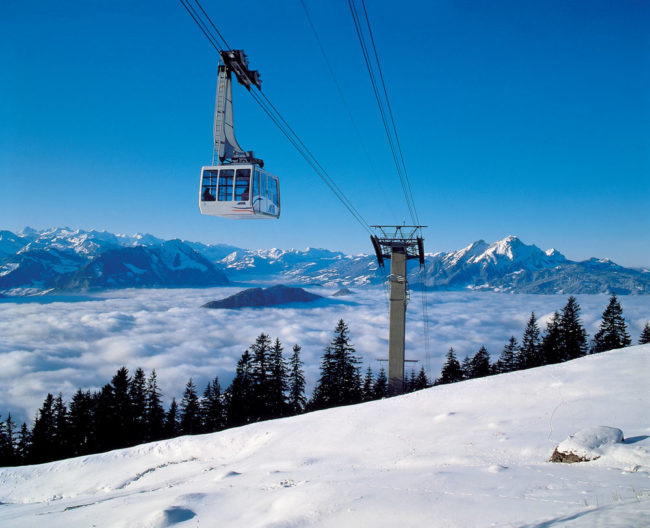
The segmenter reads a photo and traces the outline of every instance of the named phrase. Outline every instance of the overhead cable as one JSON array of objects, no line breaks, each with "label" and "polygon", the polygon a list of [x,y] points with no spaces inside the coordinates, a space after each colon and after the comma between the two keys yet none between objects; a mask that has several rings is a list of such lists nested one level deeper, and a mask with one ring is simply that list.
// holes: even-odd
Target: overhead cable
[{"label": "overhead cable", "polygon": [[[366,41],[365,33],[362,27],[360,15],[353,0],[348,0],[349,6],[372,86],[395,165],[400,181],[409,213],[414,224],[419,225],[419,220],[403,155],[384,80],[379,59],[374,40],[364,0],[362,2],[366,25],[370,36],[370,46]],[[378,71],[382,89],[380,90],[376,75],[375,69]],[[374,65],[369,49],[372,45],[374,59]]]},{"label": "overhead cable", "polygon": [[356,123],[349,105],[346,100],[344,93],[337,76],[328,57],[325,47],[319,35],[306,4],[305,0],[300,0],[308,22],[325,62],[340,99],[346,111],[361,147],[379,187],[384,197],[386,207],[386,211],[391,210],[391,200],[389,200],[388,195],[382,184],[380,173],[376,168],[372,158],[368,151],[359,129]]},{"label": "overhead cable", "polygon": [[[266,95],[262,91],[249,90],[251,96],[296,149],[355,219],[371,235],[372,231],[369,225],[313,154]],[[188,0],[179,0],[212,45],[220,54],[226,49],[230,49],[225,39],[218,30],[212,20],[203,8],[198,0],[194,0],[208,22],[207,24]],[[224,44],[219,43],[214,33],[215,31]],[[208,27],[208,24],[213,28],[214,32]]]}]

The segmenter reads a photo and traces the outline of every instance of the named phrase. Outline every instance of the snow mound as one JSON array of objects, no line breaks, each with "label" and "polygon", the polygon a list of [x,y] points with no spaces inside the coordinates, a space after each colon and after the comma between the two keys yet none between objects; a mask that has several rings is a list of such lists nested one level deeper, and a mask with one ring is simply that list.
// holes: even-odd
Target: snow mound
[{"label": "snow mound", "polygon": [[583,429],[571,435],[565,440],[559,444],[554,453],[551,461],[570,462],[595,460],[603,456],[611,445],[623,442],[623,432],[617,428],[605,426],[598,426]]}]

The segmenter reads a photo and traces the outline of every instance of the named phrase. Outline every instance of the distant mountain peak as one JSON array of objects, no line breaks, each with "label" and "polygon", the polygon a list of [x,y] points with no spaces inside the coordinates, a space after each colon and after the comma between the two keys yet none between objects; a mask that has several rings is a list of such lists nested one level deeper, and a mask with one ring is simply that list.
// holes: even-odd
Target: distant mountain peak
[{"label": "distant mountain peak", "polygon": [[[227,245],[160,239],[150,234],[118,235],[103,231],[62,228],[50,228],[40,231],[27,227],[19,233],[0,231],[0,292],[23,296],[28,290],[37,293],[56,288],[82,288],[199,286],[225,284],[228,280],[263,283],[276,282],[323,285],[338,288],[382,283],[386,276],[379,272],[374,254],[349,255],[339,252],[309,247],[303,250],[261,249],[244,249]],[[555,249],[543,250],[525,243],[514,234],[489,244],[480,239],[460,250],[425,254],[425,273],[420,273],[417,265],[409,266],[409,281],[413,288],[419,288],[423,281],[433,290],[452,290],[467,289],[524,293],[650,293],[650,271],[620,267],[610,260],[594,258],[580,262],[568,260]],[[103,275],[98,273],[100,263]]]}]

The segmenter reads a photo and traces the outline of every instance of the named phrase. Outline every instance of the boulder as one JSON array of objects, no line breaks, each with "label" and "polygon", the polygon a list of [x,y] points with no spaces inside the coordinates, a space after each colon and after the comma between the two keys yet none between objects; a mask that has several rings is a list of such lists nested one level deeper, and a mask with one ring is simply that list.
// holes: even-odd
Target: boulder
[{"label": "boulder", "polygon": [[597,459],[601,457],[610,446],[624,441],[623,433],[620,429],[606,426],[599,426],[583,429],[571,435],[556,447],[549,461],[567,463],[583,462]]}]

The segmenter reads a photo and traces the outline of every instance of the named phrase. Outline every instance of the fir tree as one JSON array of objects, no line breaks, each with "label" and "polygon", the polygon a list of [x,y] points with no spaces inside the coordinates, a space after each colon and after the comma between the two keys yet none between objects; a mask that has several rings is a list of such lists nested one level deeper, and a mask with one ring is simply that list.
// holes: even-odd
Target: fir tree
[{"label": "fir tree", "polygon": [[337,386],[336,373],[336,365],[331,347],[326,347],[321,360],[320,371],[320,377],[314,390],[310,407],[316,409],[327,408],[337,405],[336,397],[334,392]]},{"label": "fir tree", "polygon": [[146,376],[142,368],[137,368],[129,384],[128,390],[131,406],[132,421],[130,439],[130,444],[139,444],[143,442],[146,436],[147,425],[146,420],[146,385],[147,383]]},{"label": "fir tree", "polygon": [[369,401],[373,399],[373,393],[374,377],[371,366],[368,366],[362,383],[362,395],[363,401]]},{"label": "fir tree", "polygon": [[623,315],[622,309],[615,294],[612,294],[608,305],[603,314],[600,329],[594,337],[594,341],[591,353],[597,353],[628,346],[632,343],[627,331],[627,327]]},{"label": "fir tree", "polygon": [[464,380],[472,378],[472,374],[471,359],[468,354],[466,355],[463,360],[461,365],[461,369],[463,376]]},{"label": "fir tree", "polygon": [[300,358],[301,347],[296,343],[292,350],[293,352],[289,361],[288,388],[288,406],[290,414],[294,415],[302,413],[305,409],[306,405],[305,388],[305,381],[304,372],[302,368],[303,363]]},{"label": "fir tree", "polygon": [[268,382],[268,392],[265,398],[268,402],[270,417],[274,418],[287,415],[288,409],[286,395],[288,384],[287,366],[283,356],[283,348],[279,339],[277,337],[270,353],[270,370]]},{"label": "fir tree", "polygon": [[230,386],[226,391],[227,413],[227,417],[228,425],[232,427],[249,423],[253,420],[252,411],[253,380],[252,367],[252,359],[250,354],[247,349],[239,360],[237,364],[236,374]]},{"label": "fir tree", "polygon": [[428,388],[430,384],[423,366],[422,366],[414,382],[412,391],[416,391]]},{"label": "fir tree", "polygon": [[481,346],[477,352],[472,358],[470,363],[471,373],[471,378],[476,378],[488,376],[491,374],[490,357],[488,352],[485,346]]},{"label": "fir tree", "polygon": [[54,398],[52,394],[48,393],[41,408],[39,410],[32,429],[32,437],[30,457],[31,461],[35,463],[47,462],[53,460],[56,452],[56,440],[55,419],[53,407],[54,407]]},{"label": "fir tree", "polygon": [[70,402],[69,419],[69,433],[72,456],[78,456],[88,454],[93,452],[95,448],[94,441],[94,401],[89,391],[84,392],[79,388]]},{"label": "fir tree", "polygon": [[94,421],[95,439],[94,443],[96,451],[107,451],[118,447],[118,439],[117,441],[119,422],[115,415],[115,408],[113,392],[113,388],[110,383],[103,386],[97,393],[93,394]]},{"label": "fir tree", "polygon": [[498,360],[495,365],[495,369],[496,373],[505,373],[513,371],[517,369],[517,363],[516,359],[517,355],[518,345],[516,338],[511,336],[508,343],[504,347]]},{"label": "fir tree", "polygon": [[215,432],[223,429],[224,423],[224,412],[220,385],[217,376],[213,381],[208,383],[203,395],[201,402],[201,411],[203,428],[205,432]]},{"label": "fir tree", "polygon": [[252,356],[251,363],[252,387],[250,408],[252,422],[267,419],[272,417],[272,403],[269,398],[271,391],[270,383],[272,372],[271,349],[271,341],[268,335],[261,333],[256,339],[255,343],[251,346]]},{"label": "fir tree", "polygon": [[17,465],[19,462],[16,452],[15,437],[15,424],[12,419],[10,412],[5,422],[0,421],[0,467]]},{"label": "fir tree", "polygon": [[70,455],[69,432],[69,427],[68,410],[61,393],[60,392],[54,402],[53,408],[54,420],[54,433],[56,449],[56,459],[61,459],[66,458]]},{"label": "fir tree", "polygon": [[201,418],[198,395],[197,394],[196,387],[191,377],[186,385],[184,393],[181,401],[180,426],[181,434],[188,435],[201,433]]},{"label": "fir tree", "polygon": [[522,343],[520,347],[517,362],[519,368],[524,369],[539,366],[543,364],[543,360],[541,356],[541,351],[540,332],[534,312],[532,312],[522,338]]},{"label": "fir tree", "polygon": [[639,344],[645,344],[650,343],[650,323],[646,322],[646,323],[642,332],[639,339]]},{"label": "fir tree", "polygon": [[373,399],[380,399],[384,398],[388,396],[388,382],[385,370],[382,366],[374,382],[373,389]]},{"label": "fir tree", "polygon": [[[463,369],[456,356],[454,349],[450,348],[446,355],[446,361],[442,368],[441,375],[436,382],[436,384],[443,384],[454,383],[463,380],[465,376],[464,375]],[[468,367],[469,365],[469,359],[468,361]]]},{"label": "fir tree", "polygon": [[107,398],[108,407],[106,416],[101,419],[105,421],[108,434],[109,449],[126,447],[133,444],[132,439],[133,411],[132,402],[129,389],[131,381],[128,369],[122,365],[113,377],[110,384],[110,391],[106,391],[105,397]]},{"label": "fir tree", "polygon": [[544,364],[553,364],[566,361],[567,357],[563,343],[563,338],[560,326],[560,314],[556,311],[548,322],[547,321],[546,331],[542,339],[541,347]]},{"label": "fir tree", "polygon": [[172,438],[177,437],[180,433],[180,426],[178,418],[178,406],[174,396],[171,403],[168,411],[165,418],[164,429],[164,434],[165,438]]},{"label": "fir tree", "polygon": [[162,396],[157,383],[157,377],[155,369],[153,369],[147,381],[145,396],[146,405],[145,408],[145,437],[147,441],[153,441],[162,439],[165,435],[164,431],[165,427],[165,412],[162,403]]},{"label": "fir tree", "polygon": [[575,297],[570,296],[565,306],[562,310],[558,323],[564,357],[567,361],[573,359],[586,355],[588,348],[586,331],[581,324],[579,316],[580,308]]},{"label": "fir tree", "polygon": [[405,392],[409,393],[414,391],[417,390],[416,387],[416,376],[415,371],[416,370],[412,369],[411,370],[407,381],[405,378]]},{"label": "fir tree", "polygon": [[19,433],[16,445],[16,455],[18,464],[26,464],[30,463],[31,440],[32,436],[26,423],[23,422]]},{"label": "fir tree", "polygon": [[[8,444],[6,431],[5,430],[5,423],[0,420],[0,467],[8,466],[10,465],[7,461]],[[0,415],[1,420],[2,415]]]},{"label": "fir tree", "polygon": [[355,350],[349,341],[348,328],[342,318],[335,329],[335,334],[330,344],[326,349],[321,364],[321,374],[315,389],[312,405],[318,409],[353,403],[361,401],[361,381],[358,364],[359,360],[355,355]]}]

